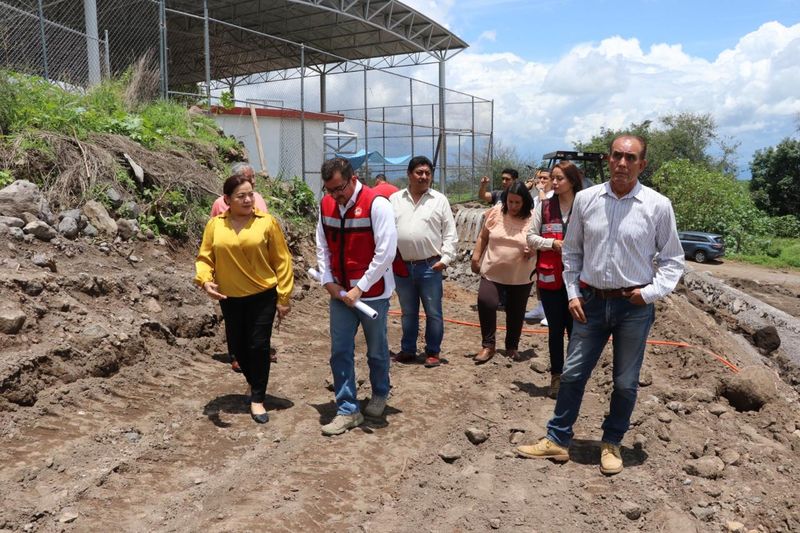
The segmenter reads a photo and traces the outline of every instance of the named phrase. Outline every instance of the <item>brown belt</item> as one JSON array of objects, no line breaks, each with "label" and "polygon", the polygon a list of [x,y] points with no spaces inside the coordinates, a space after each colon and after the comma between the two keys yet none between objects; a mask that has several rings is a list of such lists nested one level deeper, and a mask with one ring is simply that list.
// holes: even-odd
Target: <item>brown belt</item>
[{"label": "brown belt", "polygon": [[406,261],[406,263],[413,265],[426,264],[432,261],[437,262],[441,259],[441,255],[437,255],[424,259],[418,260]]},{"label": "brown belt", "polygon": [[594,295],[601,299],[613,299],[626,298],[630,297],[630,291],[639,288],[643,288],[645,285],[634,286],[617,289],[600,289],[584,284],[585,287],[593,291]]}]

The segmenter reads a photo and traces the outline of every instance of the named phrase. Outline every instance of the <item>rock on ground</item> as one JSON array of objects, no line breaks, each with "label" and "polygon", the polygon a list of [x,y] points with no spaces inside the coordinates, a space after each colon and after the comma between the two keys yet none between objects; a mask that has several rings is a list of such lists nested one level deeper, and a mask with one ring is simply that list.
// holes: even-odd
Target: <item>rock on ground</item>
[{"label": "rock on ground", "polygon": [[777,397],[777,389],[773,372],[764,367],[750,366],[742,369],[736,374],[728,378],[723,386],[722,395],[727,398],[731,405],[739,411],[758,411],[766,404]]}]

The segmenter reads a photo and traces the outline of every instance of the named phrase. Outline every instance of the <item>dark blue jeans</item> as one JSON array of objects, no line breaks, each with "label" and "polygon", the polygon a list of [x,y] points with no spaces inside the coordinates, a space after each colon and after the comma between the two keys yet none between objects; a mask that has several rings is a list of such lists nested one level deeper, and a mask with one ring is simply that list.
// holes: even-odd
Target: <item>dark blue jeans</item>
[{"label": "dark blue jeans", "polygon": [[371,387],[373,396],[387,397],[390,389],[390,381],[389,372],[390,362],[387,335],[387,320],[389,305],[389,298],[364,301],[378,313],[378,317],[373,320],[339,300],[330,299],[330,307],[331,357],[330,362],[333,377],[337,414],[344,415],[351,415],[359,412],[359,404],[357,398],[357,384],[355,370],[355,336],[360,325],[363,330],[367,346],[367,359]]},{"label": "dark blue jeans", "polygon": [[409,273],[407,277],[395,276],[396,288],[402,312],[402,331],[401,350],[407,353],[416,354],[417,340],[419,332],[419,309],[421,300],[426,316],[425,343],[425,354],[430,355],[436,355],[440,353],[444,330],[443,325],[442,300],[443,291],[442,273],[431,268],[438,260],[432,259],[428,261],[414,264],[406,262]]},{"label": "dark blue jeans", "polygon": [[623,298],[605,300],[596,297],[592,289],[581,289],[587,323],[574,322],[572,334],[568,346],[568,352],[553,416],[548,423],[548,438],[561,446],[568,447],[573,436],[573,426],[578,416],[586,385],[610,336],[613,335],[613,377],[614,383],[609,412],[603,424],[603,442],[619,445],[629,427],[631,415],[636,403],[639,375],[643,360],[647,337],[655,317],[654,304],[638,306]]}]

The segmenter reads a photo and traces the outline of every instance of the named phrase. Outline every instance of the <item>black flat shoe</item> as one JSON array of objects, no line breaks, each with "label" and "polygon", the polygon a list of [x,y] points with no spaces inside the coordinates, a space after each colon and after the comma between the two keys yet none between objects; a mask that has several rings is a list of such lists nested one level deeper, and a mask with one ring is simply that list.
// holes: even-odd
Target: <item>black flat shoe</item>
[{"label": "black flat shoe", "polygon": [[258,414],[258,415],[251,412],[251,417],[256,423],[263,424],[267,423],[269,421],[269,417],[268,413]]}]

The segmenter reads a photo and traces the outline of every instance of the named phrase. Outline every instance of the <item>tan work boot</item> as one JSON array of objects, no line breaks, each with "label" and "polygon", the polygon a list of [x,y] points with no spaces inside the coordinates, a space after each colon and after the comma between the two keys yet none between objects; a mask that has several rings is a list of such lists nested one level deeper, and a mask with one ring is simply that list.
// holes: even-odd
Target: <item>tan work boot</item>
[{"label": "tan work boot", "polygon": [[518,456],[528,458],[540,458],[551,459],[558,462],[565,462],[569,460],[569,453],[568,449],[560,446],[547,438],[543,438],[534,445],[525,445],[517,447],[516,450]]},{"label": "tan work boot", "polygon": [[619,473],[623,470],[623,463],[620,451],[620,446],[602,442],[601,446],[600,469],[603,474],[612,475]]},{"label": "tan work boot", "polygon": [[553,399],[557,399],[559,388],[560,388],[561,374],[551,374],[551,380],[548,393],[549,398]]},{"label": "tan work boot", "polygon": [[359,412],[349,415],[338,414],[329,424],[322,426],[321,431],[323,435],[328,436],[338,435],[358,426],[364,422],[364,416]]}]

